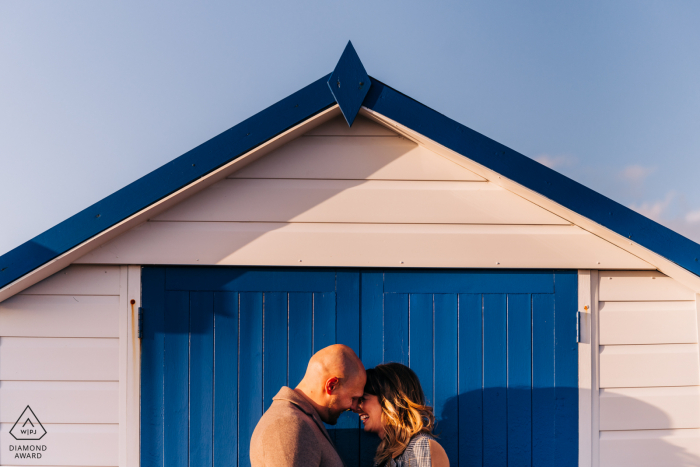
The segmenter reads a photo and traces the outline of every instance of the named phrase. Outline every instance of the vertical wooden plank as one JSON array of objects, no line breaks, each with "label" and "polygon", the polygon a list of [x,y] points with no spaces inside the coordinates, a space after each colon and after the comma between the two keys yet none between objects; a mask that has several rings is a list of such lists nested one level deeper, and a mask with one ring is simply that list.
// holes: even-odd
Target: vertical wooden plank
[{"label": "vertical wooden plank", "polygon": [[434,401],[433,392],[434,383],[433,378],[433,294],[410,294],[409,299],[409,365],[414,371],[418,377],[425,395],[427,404],[432,406]]},{"label": "vertical wooden plank", "polygon": [[266,292],[263,297],[263,320],[264,324],[263,335],[263,360],[264,376],[263,387],[264,393],[263,411],[267,410],[272,402],[272,399],[287,382],[287,371],[288,303],[287,292]]},{"label": "vertical wooden plank", "polygon": [[531,296],[527,294],[509,294],[508,299],[508,322],[507,326],[508,342],[508,381],[507,400],[508,440],[508,465],[531,466],[532,449],[531,364],[532,353],[531,342],[532,338],[531,325],[532,320],[531,311]]},{"label": "vertical wooden plank", "polygon": [[555,424],[555,464],[559,467],[574,467],[578,465],[578,347],[576,335],[576,316],[578,296],[578,283],[577,270],[555,271],[555,359],[554,380],[556,405]]},{"label": "vertical wooden plank", "polygon": [[313,301],[313,295],[310,293],[289,293],[289,331],[288,344],[289,366],[289,387],[293,388],[297,386],[304,376],[309,361],[312,355]]},{"label": "vertical wooden plank", "polygon": [[126,467],[128,450],[127,435],[128,418],[127,400],[128,358],[128,318],[129,314],[128,293],[128,267],[123,265],[119,267],[119,300],[118,311],[119,361],[118,417],[119,429],[119,440],[118,459],[119,467]]},{"label": "vertical wooden plank", "polygon": [[190,410],[189,467],[211,467],[213,451],[213,380],[214,358],[214,334],[213,330],[214,320],[213,292],[190,292]]},{"label": "vertical wooden plank", "polygon": [[337,320],[336,327],[337,343],[344,344],[352,348],[359,357],[360,353],[360,276],[359,271],[338,271],[336,275],[337,277]]},{"label": "vertical wooden plank", "polygon": [[592,451],[592,372],[591,339],[592,335],[591,322],[591,271],[585,270],[578,270],[578,305],[577,310],[582,313],[580,322],[581,330],[581,341],[578,345],[578,351],[579,423],[578,429],[579,433],[579,457],[578,462],[580,467],[592,467],[592,461],[591,457]]},{"label": "vertical wooden plank", "polygon": [[[384,361],[384,305],[383,282],[384,275],[383,271],[369,270],[362,270],[361,275],[361,352],[360,357],[366,368],[371,368]],[[360,463],[364,466],[373,465],[373,460],[379,440],[375,435],[362,432],[360,436]]]},{"label": "vertical wooden plank", "polygon": [[237,464],[238,440],[238,383],[238,293],[232,292],[216,292],[214,296],[214,420],[213,459],[214,467],[226,467]]},{"label": "vertical wooden plank", "polygon": [[445,450],[452,465],[458,466],[459,433],[458,408],[458,298],[456,294],[435,294],[433,297],[434,305],[434,411],[437,421],[436,432],[440,434],[440,443]]},{"label": "vertical wooden plank", "polygon": [[190,301],[189,293],[185,291],[167,291],[166,296],[166,311],[164,345],[164,383],[163,387],[164,421],[164,460],[166,466],[183,467],[188,466],[189,395],[189,361]]},{"label": "vertical wooden plank", "polygon": [[336,294],[332,292],[327,292],[323,293],[314,293],[314,299],[313,318],[314,322],[313,327],[313,351],[314,353],[323,348],[336,343]]},{"label": "vertical wooden plank", "polygon": [[385,330],[384,356],[385,362],[397,362],[408,365],[409,313],[409,303],[408,294],[385,294]]},{"label": "vertical wooden plank", "polygon": [[532,299],[533,327],[533,355],[532,360],[533,370],[532,374],[533,380],[532,411],[533,416],[532,457],[534,466],[541,467],[556,467],[554,452],[555,420],[556,402],[554,388],[554,298],[553,294],[533,294]]},{"label": "vertical wooden plank", "polygon": [[384,347],[384,328],[383,283],[383,272],[367,271],[361,271],[361,351],[360,356],[366,368],[371,368],[384,361],[383,353]]},{"label": "vertical wooden plank", "polygon": [[[337,342],[347,345],[353,349],[358,356],[360,355],[360,276],[359,271],[349,271],[345,270],[336,272],[337,302],[337,315],[336,330]],[[337,449],[346,467],[360,467],[360,440],[359,433],[360,423],[358,415],[349,411],[340,416],[335,427],[335,440]]]},{"label": "vertical wooden plank", "polygon": [[141,380],[140,376],[141,360],[141,340],[138,336],[137,326],[138,318],[138,310],[142,305],[141,266],[127,266],[127,272],[128,278],[127,283],[128,293],[127,340],[127,379],[126,383],[127,411],[127,467],[140,467],[140,449],[141,437],[140,433],[141,425],[140,421],[141,405]]},{"label": "vertical wooden plank", "polygon": [[239,412],[239,438],[238,467],[250,467],[249,453],[251,436],[263,412],[262,391],[262,333],[263,329],[262,293],[243,292],[239,296],[239,343],[240,347],[239,358],[240,369],[238,382],[239,390],[238,408]]},{"label": "vertical wooden plank", "polygon": [[164,340],[165,288],[165,268],[150,267],[142,270],[143,305],[144,310],[143,323],[141,370],[141,444],[147,448],[141,450],[141,467],[164,467],[163,450],[163,374]]},{"label": "vertical wooden plank", "polygon": [[459,467],[481,467],[483,463],[483,325],[482,294],[460,294],[458,298],[459,327],[458,334],[459,355],[458,359],[459,369],[459,397],[458,401],[459,423]]},{"label": "vertical wooden plank", "polygon": [[[325,293],[314,293],[314,300],[313,349],[314,353],[328,346],[336,343],[336,293],[327,292]],[[332,440],[335,442],[336,434],[332,426],[326,424],[326,427]]]},{"label": "vertical wooden plank", "polygon": [[591,419],[591,467],[598,467],[600,463],[600,416],[600,388],[599,335],[599,271],[592,269],[590,278],[591,290],[591,318],[591,380],[591,410],[592,414]]},{"label": "vertical wooden plank", "polygon": [[484,324],[483,344],[484,360],[484,420],[483,424],[484,438],[484,465],[507,466],[507,402],[506,397],[507,375],[507,358],[506,325],[507,321],[506,294],[484,294],[483,302]]}]

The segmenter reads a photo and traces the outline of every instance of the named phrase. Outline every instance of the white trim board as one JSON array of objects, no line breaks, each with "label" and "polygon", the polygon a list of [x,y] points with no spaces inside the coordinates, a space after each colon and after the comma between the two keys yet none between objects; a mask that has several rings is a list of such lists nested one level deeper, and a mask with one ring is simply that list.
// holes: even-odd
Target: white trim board
[{"label": "white trim board", "polygon": [[453,151],[381,114],[362,106],[360,114],[365,116],[398,132],[407,138],[435,152],[486,179],[528,200],[562,218],[576,225],[638,257],[660,271],[694,291],[700,294],[700,277],[690,272],[658,254],[618,234],[578,213],[564,207],[541,194],[521,185],[478,163],[460,154]]}]

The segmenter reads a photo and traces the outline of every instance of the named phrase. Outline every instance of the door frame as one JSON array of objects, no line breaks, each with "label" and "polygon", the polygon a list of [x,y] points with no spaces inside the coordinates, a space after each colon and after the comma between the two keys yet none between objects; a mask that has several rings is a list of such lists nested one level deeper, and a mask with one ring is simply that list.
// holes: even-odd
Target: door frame
[{"label": "door frame", "polygon": [[[120,423],[119,438],[119,467],[140,467],[140,382],[141,342],[138,336],[138,309],[141,305],[141,266],[137,265],[123,266],[122,293],[120,323],[120,376],[119,389],[120,395],[119,418]],[[599,394],[598,315],[598,270],[578,270],[578,305],[581,312],[581,341],[578,345],[579,381],[579,467],[599,467]]]}]

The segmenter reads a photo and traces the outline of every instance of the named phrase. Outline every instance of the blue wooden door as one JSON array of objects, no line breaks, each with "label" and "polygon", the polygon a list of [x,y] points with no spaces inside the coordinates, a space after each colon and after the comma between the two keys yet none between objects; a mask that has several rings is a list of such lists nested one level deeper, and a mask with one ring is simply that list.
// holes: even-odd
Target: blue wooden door
[{"label": "blue wooden door", "polygon": [[[141,415],[141,466],[248,466],[249,440],[256,423],[282,385],[293,387],[302,379],[308,359],[316,350],[336,342],[352,346],[368,368],[382,362],[397,361],[409,365],[418,374],[430,404],[434,406],[440,443],[445,447],[453,466],[575,466],[578,458],[578,411],[576,326],[577,284],[576,271],[402,270],[145,267],[142,274],[143,311]],[[378,440],[361,432],[358,417],[347,412],[330,431],[347,467],[370,466]]]}]

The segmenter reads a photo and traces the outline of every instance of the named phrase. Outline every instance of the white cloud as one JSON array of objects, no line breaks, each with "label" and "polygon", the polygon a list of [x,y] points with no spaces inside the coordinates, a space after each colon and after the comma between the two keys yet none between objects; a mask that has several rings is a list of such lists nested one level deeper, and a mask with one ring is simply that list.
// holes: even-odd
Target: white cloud
[{"label": "white cloud", "polygon": [[553,169],[559,167],[564,167],[574,165],[579,160],[575,157],[570,155],[553,155],[543,154],[533,158],[538,162],[548,167]]},{"label": "white cloud", "polygon": [[630,182],[637,183],[643,182],[647,177],[653,173],[657,169],[654,167],[645,167],[640,165],[634,164],[635,165],[630,165],[624,168],[620,174],[622,178]]},{"label": "white cloud", "polygon": [[675,192],[672,191],[667,193],[664,199],[651,202],[646,202],[639,205],[632,205],[631,208],[643,215],[652,219],[658,221],[668,208],[676,196]]},{"label": "white cloud", "polygon": [[685,216],[685,221],[689,223],[689,224],[693,224],[700,223],[700,210],[695,210],[697,211],[692,211],[687,213]]}]

